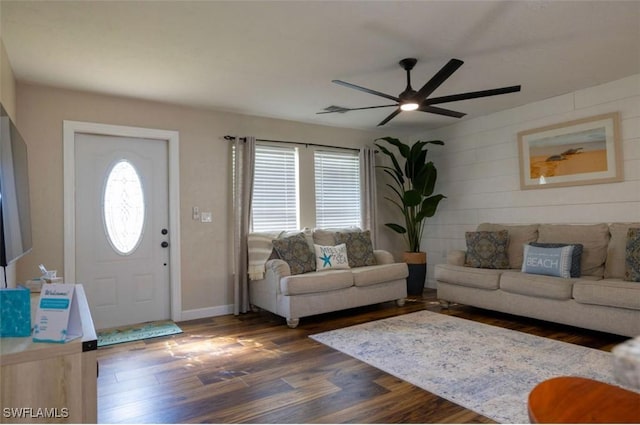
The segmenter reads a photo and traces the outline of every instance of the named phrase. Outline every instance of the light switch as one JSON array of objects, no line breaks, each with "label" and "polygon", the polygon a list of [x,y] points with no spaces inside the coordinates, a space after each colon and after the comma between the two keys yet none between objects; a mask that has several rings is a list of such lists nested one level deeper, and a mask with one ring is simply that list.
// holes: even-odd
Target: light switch
[{"label": "light switch", "polygon": [[212,213],[210,212],[202,212],[201,215],[201,222],[206,223],[212,222]]},{"label": "light switch", "polygon": [[192,219],[195,220],[199,220],[200,218],[200,214],[199,207],[195,206],[193,207],[192,208]]}]

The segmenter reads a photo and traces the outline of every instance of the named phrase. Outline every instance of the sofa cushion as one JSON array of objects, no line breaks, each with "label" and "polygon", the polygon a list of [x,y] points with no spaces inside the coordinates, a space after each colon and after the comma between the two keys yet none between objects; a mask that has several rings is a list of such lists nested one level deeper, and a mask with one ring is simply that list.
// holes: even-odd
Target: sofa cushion
[{"label": "sofa cushion", "polygon": [[607,256],[604,275],[606,279],[612,278],[625,279],[625,265],[626,253],[627,233],[629,228],[640,228],[640,222],[636,222],[634,223],[613,223],[609,225],[610,239],[607,252]]},{"label": "sofa cushion", "polygon": [[395,280],[404,279],[408,276],[408,268],[406,263],[393,263],[391,264],[385,264],[370,266],[359,267],[351,270],[353,277],[354,285],[362,287]]},{"label": "sofa cushion", "polygon": [[633,282],[629,282],[617,279],[609,279],[594,281],[580,279],[575,282],[573,289],[573,298],[580,303],[624,308],[636,310],[640,310],[640,284]]},{"label": "sofa cushion", "polygon": [[583,244],[583,253],[581,263],[581,276],[587,275],[602,278],[604,271],[604,265],[607,255],[607,250],[609,243],[609,228],[607,224],[602,224],[589,225],[541,224],[539,227],[539,237],[537,242],[548,243]]},{"label": "sofa cushion", "polygon": [[485,289],[490,289],[494,290],[499,288],[499,283],[500,275],[505,271],[493,269],[485,269],[454,265],[446,264],[438,264],[435,268],[435,277],[437,281],[464,286]]},{"label": "sofa cushion", "polygon": [[346,245],[342,244],[334,246],[323,246],[315,244],[314,247],[316,263],[316,270],[345,269],[349,268]]},{"label": "sofa cushion", "polygon": [[[571,262],[570,277],[577,278],[581,276],[581,258],[583,250],[583,244],[572,244],[573,248]],[[567,246],[567,244],[557,243],[543,243],[531,242],[529,245],[536,247],[557,248]]]},{"label": "sofa cushion", "polygon": [[369,229],[361,232],[335,232],[335,239],[337,244],[345,243],[346,245],[348,259],[350,268],[376,265],[376,260],[373,252],[373,248]]},{"label": "sofa cushion", "polygon": [[288,276],[284,277],[280,279],[280,290],[283,295],[297,295],[313,293],[328,292],[353,286],[353,277],[350,270],[329,270]]},{"label": "sofa cushion", "polygon": [[575,280],[549,276],[528,274],[520,272],[510,271],[503,273],[500,279],[500,289],[512,293],[542,298],[565,300],[572,298],[572,287]]},{"label": "sofa cushion", "polygon": [[303,233],[298,234],[280,239],[275,239],[272,241],[274,248],[280,259],[284,260],[289,265],[292,275],[309,272],[315,270],[315,257],[314,253],[310,248],[306,239]]},{"label": "sofa cushion", "polygon": [[524,225],[505,225],[489,223],[483,223],[477,226],[477,231],[494,231],[507,230],[509,235],[509,240],[507,252],[511,269],[521,269],[523,258],[523,245],[538,240],[538,224]]},{"label": "sofa cushion", "polygon": [[627,233],[626,254],[626,261],[625,280],[635,282],[640,282],[640,228],[629,228]]},{"label": "sofa cushion", "polygon": [[321,229],[317,228],[313,230],[312,235],[313,243],[320,245],[329,246],[333,246],[337,244],[335,237],[336,232],[340,232],[344,233],[351,232],[359,232],[362,230],[357,227],[348,227],[346,228],[331,228]]},{"label": "sofa cushion", "polygon": [[521,271],[525,273],[560,277],[565,278],[571,277],[570,273],[572,266],[572,254],[574,250],[574,245],[567,245],[560,247],[540,247],[529,245],[524,245],[524,258]]},{"label": "sofa cushion", "polygon": [[[281,239],[292,236],[302,233],[304,236],[308,244],[311,251],[314,252],[314,246],[313,233],[312,229],[308,227],[305,227],[300,230],[286,231],[282,231],[277,238]],[[276,251],[274,258],[278,258]]]},{"label": "sofa cushion", "polygon": [[465,265],[472,267],[495,269],[505,269],[509,268],[509,262],[507,250],[509,238],[508,231],[502,230],[493,232],[489,231],[465,232],[465,236],[467,248],[466,259]]}]

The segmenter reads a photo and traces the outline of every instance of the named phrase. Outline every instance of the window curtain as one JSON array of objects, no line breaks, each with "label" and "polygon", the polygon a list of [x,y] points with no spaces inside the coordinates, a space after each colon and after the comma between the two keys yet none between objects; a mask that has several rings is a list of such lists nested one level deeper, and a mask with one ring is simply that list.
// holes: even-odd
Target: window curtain
[{"label": "window curtain", "polygon": [[371,238],[374,247],[376,247],[377,235],[377,204],[375,156],[375,150],[369,147],[364,147],[359,151],[360,167],[362,176],[362,223],[363,229],[369,229],[371,232]]},{"label": "window curtain", "polygon": [[240,138],[236,137],[234,143],[234,156],[233,207],[233,248],[234,264],[233,268],[234,298],[234,316],[249,311],[248,264],[248,252],[247,241],[250,225],[255,155],[255,137]]}]

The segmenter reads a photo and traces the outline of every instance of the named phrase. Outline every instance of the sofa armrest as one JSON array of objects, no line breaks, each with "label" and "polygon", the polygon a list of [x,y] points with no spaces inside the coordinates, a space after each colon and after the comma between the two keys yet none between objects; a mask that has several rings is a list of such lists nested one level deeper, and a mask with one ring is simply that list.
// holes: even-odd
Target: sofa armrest
[{"label": "sofa armrest", "polygon": [[374,255],[377,264],[390,264],[395,262],[393,255],[389,252],[385,250],[374,250]]},{"label": "sofa armrest", "polygon": [[278,259],[273,259],[267,261],[265,265],[266,272],[265,279],[267,279],[271,276],[276,277],[279,283],[280,278],[291,275],[290,267],[284,260]]},{"label": "sofa armrest", "polygon": [[291,275],[290,268],[286,262],[280,259],[272,259],[265,262],[265,274],[264,279],[257,280],[249,282],[253,290],[252,296],[253,298],[252,302],[259,306],[275,313],[277,313],[276,299],[277,295],[281,293],[280,288],[280,282],[281,278]]},{"label": "sofa armrest", "polygon": [[452,265],[463,266],[465,265],[466,255],[466,251],[462,250],[451,250],[447,255],[447,264]]}]

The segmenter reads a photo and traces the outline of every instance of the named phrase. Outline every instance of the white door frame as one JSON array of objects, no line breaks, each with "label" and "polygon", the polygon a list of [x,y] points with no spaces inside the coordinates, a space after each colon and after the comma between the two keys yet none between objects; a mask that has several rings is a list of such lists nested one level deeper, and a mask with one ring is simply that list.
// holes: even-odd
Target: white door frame
[{"label": "white door frame", "polygon": [[162,130],[134,127],[63,120],[64,202],[64,277],[66,281],[75,283],[75,256],[76,252],[75,225],[75,134],[93,134],[111,136],[152,139],[168,143],[169,236],[171,243],[169,256],[170,272],[169,276],[170,292],[170,302],[171,320],[180,321],[182,314],[181,289],[180,221],[179,178],[179,135],[177,131]]}]

